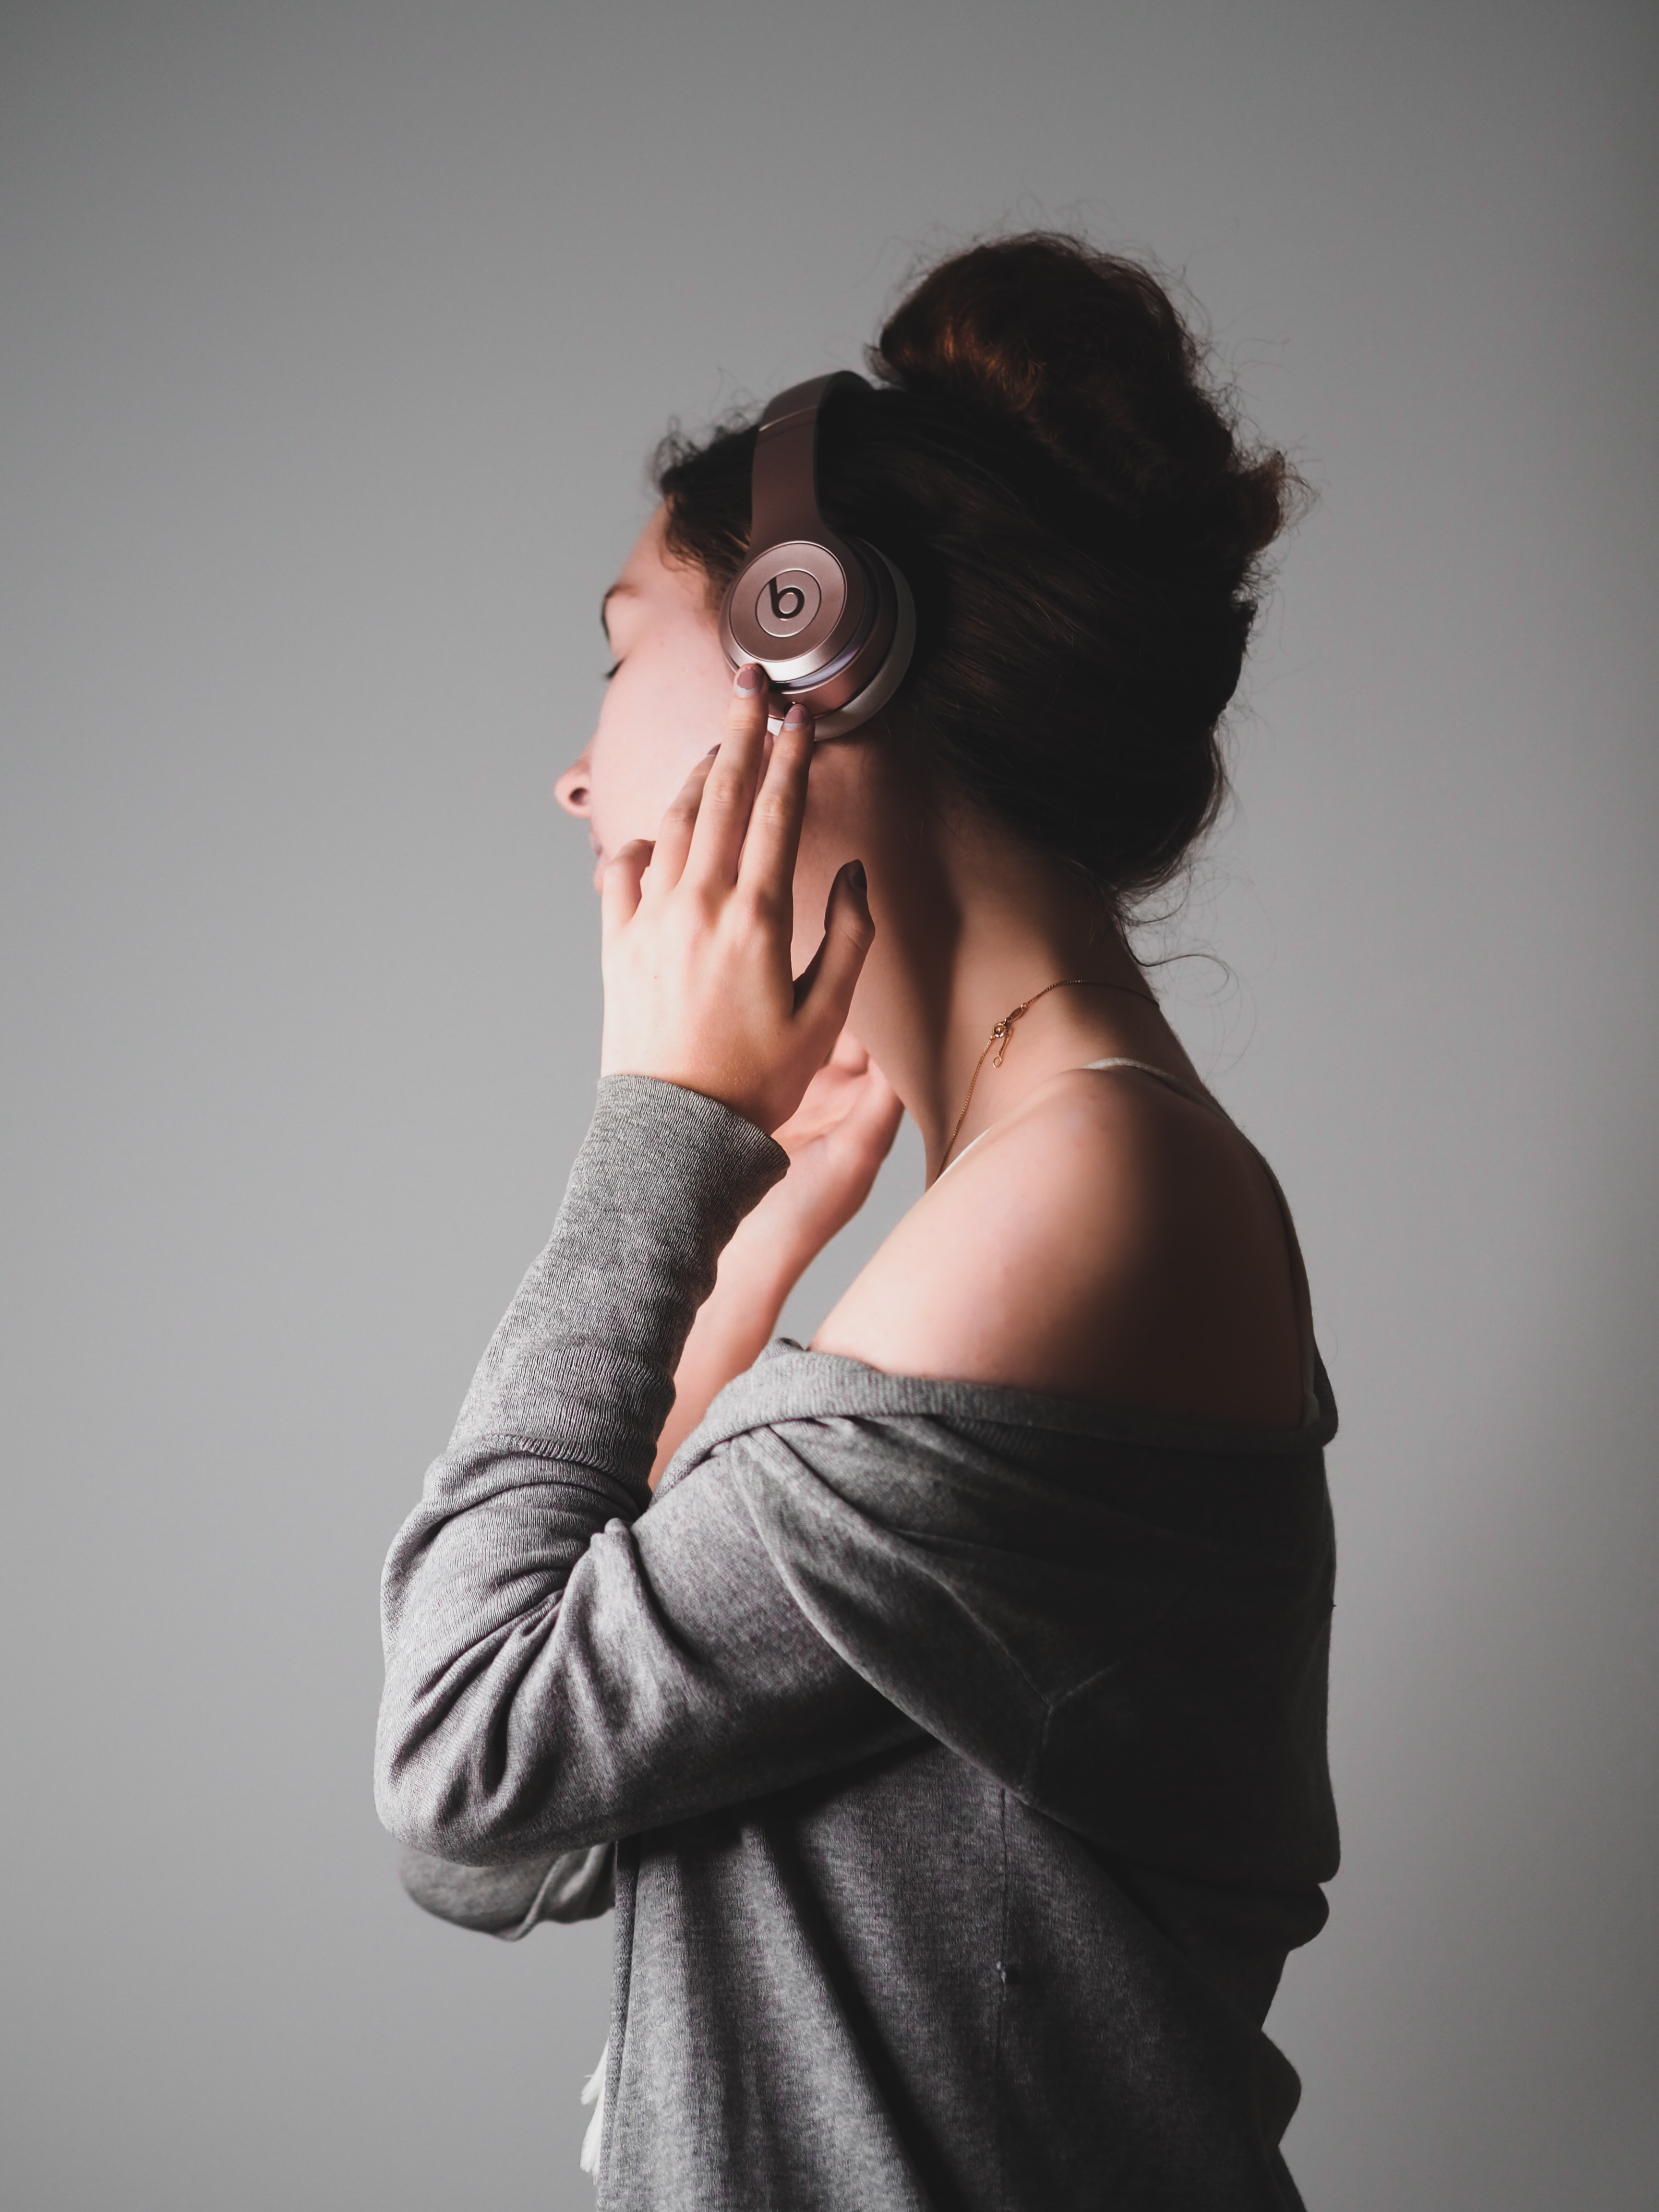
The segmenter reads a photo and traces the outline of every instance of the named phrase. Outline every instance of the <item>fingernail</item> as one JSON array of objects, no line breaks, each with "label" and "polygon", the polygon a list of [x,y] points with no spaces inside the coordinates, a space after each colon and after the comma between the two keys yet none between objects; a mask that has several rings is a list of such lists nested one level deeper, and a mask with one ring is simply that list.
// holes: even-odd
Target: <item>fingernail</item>
[{"label": "fingernail", "polygon": [[704,758],[711,759],[716,757],[720,750],[720,745],[717,744],[709,749]]},{"label": "fingernail", "polygon": [[810,711],[802,704],[797,702],[790,705],[782,726],[786,729],[799,730],[809,726],[811,720]]},{"label": "fingernail", "polygon": [[867,896],[867,878],[864,866],[860,860],[854,860],[847,868],[847,879],[853,889],[860,897]]},{"label": "fingernail", "polygon": [[735,689],[739,694],[752,695],[763,689],[766,682],[765,673],[757,663],[746,663],[738,672],[735,680]]}]

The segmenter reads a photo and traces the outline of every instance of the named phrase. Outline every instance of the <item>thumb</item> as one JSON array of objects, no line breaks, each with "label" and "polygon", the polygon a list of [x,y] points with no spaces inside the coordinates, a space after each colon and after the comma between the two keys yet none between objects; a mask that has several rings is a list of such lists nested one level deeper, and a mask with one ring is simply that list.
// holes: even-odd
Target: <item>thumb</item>
[{"label": "thumb", "polygon": [[652,840],[635,839],[620,848],[606,867],[601,880],[601,920],[603,941],[608,944],[620,928],[631,920],[640,903],[642,876],[651,862],[654,848]]},{"label": "thumb", "polygon": [[816,955],[796,984],[796,1015],[810,1027],[822,1027],[827,1037],[836,1037],[845,1024],[854,990],[875,933],[863,864],[856,860],[845,864],[836,876],[826,906],[824,937]]}]

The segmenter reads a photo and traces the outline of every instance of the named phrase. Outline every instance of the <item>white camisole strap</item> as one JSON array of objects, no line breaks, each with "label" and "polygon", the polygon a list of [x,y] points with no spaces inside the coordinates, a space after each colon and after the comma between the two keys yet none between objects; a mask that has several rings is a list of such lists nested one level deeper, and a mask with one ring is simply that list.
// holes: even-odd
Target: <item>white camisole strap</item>
[{"label": "white camisole strap", "polygon": [[1129,1069],[1149,1074],[1182,1097],[1224,1119],[1230,1119],[1218,1104],[1206,1094],[1153,1064],[1126,1056],[1113,1056],[1083,1064],[1084,1071]]}]

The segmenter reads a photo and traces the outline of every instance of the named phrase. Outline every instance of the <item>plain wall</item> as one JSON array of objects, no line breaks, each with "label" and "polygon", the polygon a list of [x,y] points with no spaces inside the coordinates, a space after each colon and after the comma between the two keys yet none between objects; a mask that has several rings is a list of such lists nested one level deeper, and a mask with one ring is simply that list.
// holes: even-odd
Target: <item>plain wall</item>
[{"label": "plain wall", "polygon": [[[426,1920],[402,1897],[369,1798],[379,1566],[500,1310],[544,1237],[591,1102],[599,1010],[586,842],[549,793],[591,725],[604,657],[596,603],[647,507],[641,463],[662,427],[857,358],[912,258],[1006,222],[1066,219],[1186,273],[1265,433],[1293,444],[1321,498],[1287,555],[1235,728],[1238,803],[1164,946],[1218,953],[1163,970],[1185,1032],[1291,1190],[1344,1423],[1330,1460],[1342,1547],[1331,1730],[1346,1853],[1328,1933],[1291,1965],[1272,2025],[1307,2085],[1287,2148],[1313,2212],[1650,2207],[1656,2197],[1655,1128],[1655,15],[1638,4],[1140,4],[654,5],[12,3],[0,17],[0,344],[6,1208],[2,2197],[21,2212],[584,2206],[576,2092],[606,2033],[609,1929],[547,1930],[511,1948]],[[799,1328],[917,1185],[915,1139],[791,1312]]]}]

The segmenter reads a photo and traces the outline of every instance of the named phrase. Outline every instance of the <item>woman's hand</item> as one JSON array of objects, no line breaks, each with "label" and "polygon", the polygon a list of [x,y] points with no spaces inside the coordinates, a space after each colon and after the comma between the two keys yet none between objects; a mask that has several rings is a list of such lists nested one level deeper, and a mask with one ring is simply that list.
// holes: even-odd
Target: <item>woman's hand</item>
[{"label": "woman's hand", "polygon": [[677,1370],[675,1402],[659,1438],[651,1486],[720,1389],[750,1365],[775,1334],[782,1304],[807,1265],[862,1206],[894,1139],[903,1110],[899,1098],[860,1042],[843,1030],[830,1060],[811,1079],[799,1109],[774,1134],[790,1156],[790,1170],[742,1223],[720,1258],[714,1291],[698,1312]]},{"label": "woman's hand", "polygon": [[724,741],[693,773],[663,821],[655,845],[641,839],[621,848],[601,883],[605,1010],[600,1072],[642,1073],[674,1082],[723,1103],[769,1133],[779,1130],[800,1107],[812,1078],[830,1061],[874,932],[860,863],[848,862],[831,885],[822,945],[798,981],[792,972],[793,881],[813,746],[811,719],[793,707],[766,759],[766,680],[753,665],[738,672]]},{"label": "woman's hand", "polygon": [[789,1173],[766,1196],[738,1231],[750,1229],[780,1255],[791,1286],[802,1271],[862,1206],[896,1135],[904,1109],[893,1089],[858,1039],[844,1029],[829,1060],[813,1078],[796,1112],[773,1133],[790,1158]]}]

